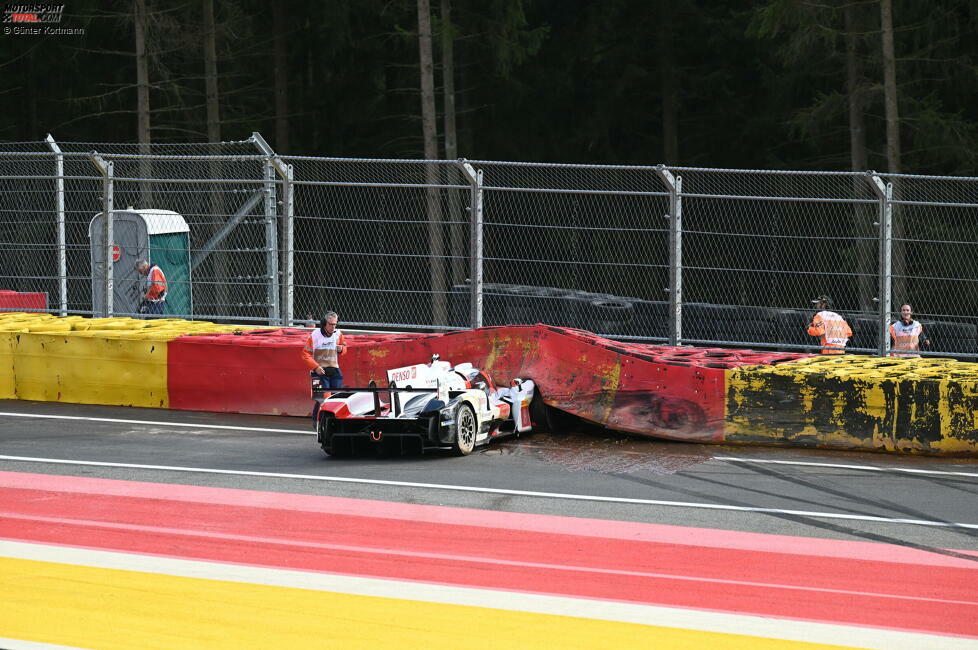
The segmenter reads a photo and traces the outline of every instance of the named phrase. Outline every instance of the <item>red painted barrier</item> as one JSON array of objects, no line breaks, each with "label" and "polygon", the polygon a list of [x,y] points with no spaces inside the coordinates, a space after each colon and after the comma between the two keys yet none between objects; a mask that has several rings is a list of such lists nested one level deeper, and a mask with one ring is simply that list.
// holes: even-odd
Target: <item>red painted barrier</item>
[{"label": "red painted barrier", "polygon": [[726,369],[743,365],[779,363],[809,355],[733,350],[627,344],[603,338],[584,331],[543,325],[493,327],[431,335],[392,335],[364,340],[351,336],[351,346],[342,363],[347,385],[365,385],[370,379],[383,380],[389,368],[427,361],[434,352],[452,363],[468,362],[489,372],[501,384],[517,376],[534,379],[546,402],[558,409],[616,430],[671,439],[722,442]]},{"label": "red painted barrier", "polygon": [[21,292],[6,290],[0,290],[0,312],[13,311],[45,311],[47,308],[47,292]]},{"label": "red painted barrier", "polygon": [[[349,335],[349,351],[340,358],[346,386],[366,386],[370,380],[385,383],[387,369],[426,362],[435,354],[452,363],[470,362],[490,374],[502,386],[515,377],[534,379],[547,405],[616,430],[673,439],[717,442],[723,440],[726,369],[743,365],[779,363],[809,355],[632,344],[605,339],[583,331],[542,325],[490,327],[436,334]],[[169,393],[171,409],[300,415],[309,413],[311,402],[308,375],[299,352],[309,332],[287,329],[181,337],[169,343]]]},{"label": "red painted barrier", "polygon": [[223,334],[178,337],[168,343],[168,389],[171,409],[286,415],[308,415],[311,405],[308,373],[299,356],[304,337],[284,335],[245,333],[241,335]]}]

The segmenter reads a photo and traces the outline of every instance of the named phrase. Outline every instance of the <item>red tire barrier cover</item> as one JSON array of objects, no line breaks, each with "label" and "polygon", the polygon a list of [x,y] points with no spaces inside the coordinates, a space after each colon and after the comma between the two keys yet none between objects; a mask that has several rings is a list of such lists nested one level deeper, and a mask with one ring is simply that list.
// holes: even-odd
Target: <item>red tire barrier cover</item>
[{"label": "red tire barrier cover", "polygon": [[[366,386],[371,379],[383,384],[388,369],[429,361],[433,353],[452,363],[468,362],[491,373],[497,383],[505,384],[514,377],[534,379],[547,405],[616,430],[673,439],[718,442],[723,440],[726,369],[743,365],[772,364],[811,355],[630,344],[605,339],[580,330],[538,325],[492,327],[435,334],[350,335],[348,352],[340,358],[346,386]],[[308,374],[299,354],[308,332],[300,330],[265,330],[234,335],[220,334],[181,337],[170,342],[169,394],[171,409],[298,415],[308,414],[311,404]]]},{"label": "red tire barrier cover", "polygon": [[539,325],[492,327],[433,335],[391,335],[364,340],[353,336],[349,352],[342,361],[347,385],[366,385],[371,379],[383,381],[387,369],[427,361],[434,352],[452,363],[467,361],[488,371],[500,383],[517,376],[534,379],[548,405],[616,430],[673,439],[717,442],[723,440],[725,369],[739,365],[777,363],[807,355],[627,344],[609,340],[578,330]]},{"label": "red tire barrier cover", "polygon": [[0,290],[0,311],[20,311],[24,310],[37,311],[43,311],[47,309],[47,292],[21,292],[6,290]]},{"label": "red tire barrier cover", "polygon": [[305,338],[295,336],[283,337],[217,334],[200,336],[183,336],[169,342],[168,390],[171,409],[303,416],[311,412],[311,404],[308,371],[301,361],[300,352]]}]

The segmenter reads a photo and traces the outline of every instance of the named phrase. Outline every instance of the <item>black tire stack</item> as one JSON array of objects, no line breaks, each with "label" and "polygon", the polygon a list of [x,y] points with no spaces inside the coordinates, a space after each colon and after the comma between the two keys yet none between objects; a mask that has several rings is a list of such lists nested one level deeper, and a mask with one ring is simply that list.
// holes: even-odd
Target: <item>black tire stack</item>
[{"label": "black tire stack", "polygon": [[[669,334],[668,303],[558,288],[486,282],[483,286],[483,325],[527,325],[540,323],[586,330],[604,336],[667,339]],[[802,351],[796,346],[817,345],[819,340],[806,334],[813,311],[689,302],[683,305],[682,322],[683,338],[687,341],[699,340],[708,345],[750,347],[750,344],[766,344],[780,349]],[[934,343],[924,351],[963,355],[964,360],[973,360],[978,354],[978,327],[969,322],[923,321],[925,332]],[[878,349],[878,321],[874,318],[847,316],[843,314],[854,333],[848,348]],[[457,285],[452,288],[450,305],[452,326],[469,327],[469,285]]]},{"label": "black tire stack", "polygon": [[791,309],[774,309],[772,315],[772,333],[775,343],[785,347],[781,349],[793,349],[787,346],[800,346],[817,344],[817,339],[808,335],[807,329],[813,314]]},{"label": "black tire stack", "polygon": [[[869,348],[873,350],[877,350],[879,346],[879,321],[874,318],[858,317],[856,318],[847,319],[853,332],[853,336],[850,340],[848,347],[853,348]],[[871,354],[871,352],[866,351],[862,351],[861,354]]]},{"label": "black tire stack", "polygon": [[962,360],[973,361],[978,350],[976,343],[978,331],[974,323],[933,321],[921,321],[926,336],[931,339],[931,346],[922,346],[922,350],[927,351],[948,353],[958,355],[968,355]]}]

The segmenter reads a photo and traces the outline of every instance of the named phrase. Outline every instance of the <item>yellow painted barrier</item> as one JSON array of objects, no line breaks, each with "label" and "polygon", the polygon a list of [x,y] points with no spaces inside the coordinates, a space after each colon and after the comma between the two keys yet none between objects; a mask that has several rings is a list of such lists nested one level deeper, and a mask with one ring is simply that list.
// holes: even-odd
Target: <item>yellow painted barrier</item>
[{"label": "yellow painted barrier", "polygon": [[17,394],[21,399],[66,402],[167,408],[166,342],[143,341],[99,336],[76,336],[72,334],[31,333],[21,335],[15,355],[15,372]]},{"label": "yellow painted barrier", "polygon": [[167,390],[167,342],[179,336],[190,333],[240,331],[253,328],[177,319],[142,320],[122,317],[89,319],[80,317],[58,318],[47,314],[12,313],[0,315],[0,398],[165,408],[169,405]]},{"label": "yellow painted barrier", "polygon": [[16,336],[16,332],[4,331],[0,328],[0,399],[16,399],[16,392],[14,376],[14,344]]},{"label": "yellow painted barrier", "polygon": [[777,443],[800,446],[978,455],[978,365],[949,359],[883,358],[852,355],[813,356],[773,366],[746,366],[728,371],[725,428],[725,440],[731,442]]}]

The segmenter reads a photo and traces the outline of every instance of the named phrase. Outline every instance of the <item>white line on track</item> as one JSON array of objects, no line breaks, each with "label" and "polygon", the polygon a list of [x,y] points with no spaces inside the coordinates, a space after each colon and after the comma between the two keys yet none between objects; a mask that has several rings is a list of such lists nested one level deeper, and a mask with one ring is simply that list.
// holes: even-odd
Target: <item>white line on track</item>
[{"label": "white line on track", "polygon": [[847,469],[878,472],[889,472],[947,476],[972,477],[978,477],[978,473],[931,470],[891,467],[883,467],[868,465],[859,465],[797,461],[741,458],[737,457],[714,456],[713,460],[741,463],[772,464]]},{"label": "white line on track", "polygon": [[254,427],[247,427],[228,425],[219,425],[200,423],[182,423],[163,421],[118,419],[112,418],[103,418],[46,414],[37,414],[6,412],[0,412],[0,416],[31,418],[62,419],[67,420],[130,424],[137,424],[204,429],[214,429],[282,433],[290,433],[304,435],[315,435],[314,432],[294,429],[285,429]]},{"label": "white line on track", "polygon": [[978,531],[978,524],[930,520],[895,518],[845,513],[837,513],[716,504],[602,496],[528,491],[471,486],[464,486],[356,478],[208,468],[88,461],[0,455],[0,461],[22,462],[150,470],[291,479],[356,484],[364,484],[408,488],[430,489],[487,494],[498,494],[522,497],[633,504],[701,509],[788,515],[826,519],[836,519],[950,528],[973,529]]},{"label": "white line on track", "polygon": [[[306,430],[251,427],[197,423],[186,423],[162,421],[108,418],[8,412],[0,412],[0,416],[58,419],[126,424],[138,424],[186,428],[232,430],[280,433],[289,433],[303,435],[315,435],[315,432]],[[759,459],[722,456],[715,456],[711,459],[726,462],[790,465],[858,470],[885,473],[889,472],[932,475],[968,477],[978,478],[978,473],[918,469],[845,464]]]},{"label": "white line on track", "polygon": [[0,637],[0,647],[9,650],[62,650],[66,649],[73,650],[78,647],[72,646],[56,645],[52,644]]}]

